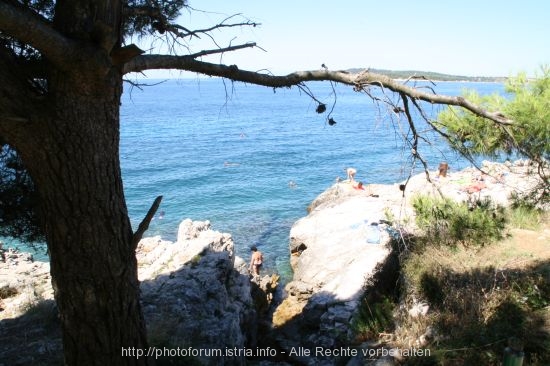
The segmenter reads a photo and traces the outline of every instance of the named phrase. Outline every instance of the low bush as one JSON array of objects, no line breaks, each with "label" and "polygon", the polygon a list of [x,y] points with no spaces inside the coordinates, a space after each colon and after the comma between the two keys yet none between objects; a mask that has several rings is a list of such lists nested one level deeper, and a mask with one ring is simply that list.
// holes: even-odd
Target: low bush
[{"label": "low bush", "polygon": [[493,204],[491,200],[487,199],[464,203],[458,203],[448,198],[436,198],[424,196],[413,197],[412,205],[416,214],[416,222],[419,228],[425,232],[425,236],[432,244],[453,245],[458,244],[480,246],[502,239],[506,225],[506,216],[504,208]]},{"label": "low bush", "polygon": [[360,340],[367,339],[376,339],[382,333],[391,331],[393,328],[393,312],[395,308],[395,303],[387,297],[384,297],[375,302],[370,302],[367,298],[363,299],[357,315],[354,319],[352,324],[352,328],[355,334],[356,339]]},{"label": "low bush", "polygon": [[511,227],[530,230],[538,230],[545,218],[546,213],[528,201],[522,200],[516,196],[512,196],[512,204],[508,211],[509,223]]}]

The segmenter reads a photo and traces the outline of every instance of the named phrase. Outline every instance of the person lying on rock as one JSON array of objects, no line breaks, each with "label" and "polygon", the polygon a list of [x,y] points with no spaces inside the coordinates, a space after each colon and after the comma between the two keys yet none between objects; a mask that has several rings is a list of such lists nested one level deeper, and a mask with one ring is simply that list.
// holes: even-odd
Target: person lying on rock
[{"label": "person lying on rock", "polygon": [[363,182],[360,181],[355,184],[353,184],[353,188],[357,190],[365,190],[365,188]]},{"label": "person lying on rock", "polygon": [[254,276],[259,276],[260,272],[260,267],[262,266],[263,262],[263,254],[259,251],[258,250],[256,246],[252,246],[251,249],[252,253],[250,265],[250,270]]},{"label": "person lying on rock", "polygon": [[471,179],[472,183],[469,185],[463,188],[468,194],[472,194],[478,192],[479,192],[483,189],[487,188],[486,180],[485,178],[486,174],[482,173],[478,173],[473,175]]},{"label": "person lying on rock", "polygon": [[363,183],[363,182],[360,181],[355,184],[353,184],[353,188],[357,190],[369,191],[367,192],[369,197],[379,197],[379,195],[378,194],[374,194],[373,195],[372,190],[369,186],[368,190]]}]

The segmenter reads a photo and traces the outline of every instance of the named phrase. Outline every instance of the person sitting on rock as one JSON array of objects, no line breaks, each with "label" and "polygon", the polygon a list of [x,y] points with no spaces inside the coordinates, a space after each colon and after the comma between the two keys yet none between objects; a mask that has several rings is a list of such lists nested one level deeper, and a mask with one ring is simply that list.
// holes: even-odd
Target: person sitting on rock
[{"label": "person sitting on rock", "polygon": [[259,251],[258,250],[256,246],[252,246],[251,248],[252,254],[251,258],[250,267],[249,268],[253,275],[255,276],[259,276],[260,272],[260,267],[262,266],[263,262],[263,254]]},{"label": "person sitting on rock", "polygon": [[357,172],[358,171],[354,168],[350,167],[346,169],[347,175],[347,179],[348,177],[349,182],[353,183],[355,180],[355,176]]},{"label": "person sitting on rock", "polygon": [[446,177],[449,169],[449,166],[447,162],[441,162],[439,165],[437,175],[436,173],[436,177],[442,177],[442,178]]}]

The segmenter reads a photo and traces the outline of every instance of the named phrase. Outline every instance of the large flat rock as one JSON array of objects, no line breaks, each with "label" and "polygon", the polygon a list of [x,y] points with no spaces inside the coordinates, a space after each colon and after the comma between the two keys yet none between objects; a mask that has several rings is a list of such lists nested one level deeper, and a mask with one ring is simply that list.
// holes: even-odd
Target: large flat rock
[{"label": "large flat rock", "polygon": [[[294,275],[293,280],[309,284],[319,292],[324,292],[331,295],[335,301],[344,301],[355,300],[362,292],[366,277],[370,276],[375,268],[390,254],[390,250],[386,244],[389,238],[382,225],[370,225],[384,218],[384,208],[387,203],[379,198],[362,195],[358,191],[357,195],[347,195],[327,206],[323,205],[317,207],[307,216],[296,222],[290,231],[291,247],[296,254],[293,263]],[[343,184],[339,184],[335,189],[349,189]],[[378,235],[380,240],[375,240]]]},{"label": "large flat rock", "polygon": [[[435,172],[416,174],[406,181],[390,185],[368,184],[364,190],[357,189],[348,181],[336,183],[316,198],[309,207],[309,214],[296,222],[290,232],[291,265],[294,272],[292,281],[286,285],[287,296],[275,311],[273,317],[273,325],[280,330],[278,342],[283,349],[289,350],[296,346],[333,348],[350,340],[353,335],[350,326],[364,292],[374,289],[373,284],[388,273],[381,270],[392,267],[392,248],[389,231],[393,234],[414,235],[418,232],[411,200],[417,195],[424,195],[449,198],[456,201],[473,201],[489,197],[496,203],[505,206],[511,203],[511,194],[524,195],[542,181],[535,173],[535,168],[528,160],[503,163],[482,162],[483,173],[475,168],[453,171],[445,177],[436,177]],[[306,364],[314,364],[321,361],[298,357],[296,361]],[[321,360],[331,365],[333,360]],[[391,221],[395,227],[385,225]]]}]

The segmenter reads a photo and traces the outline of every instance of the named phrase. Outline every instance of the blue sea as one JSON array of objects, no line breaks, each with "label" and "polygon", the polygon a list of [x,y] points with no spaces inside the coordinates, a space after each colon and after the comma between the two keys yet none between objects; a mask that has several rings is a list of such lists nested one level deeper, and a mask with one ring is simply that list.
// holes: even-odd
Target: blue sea
[{"label": "blue sea", "polygon": [[[213,229],[231,233],[235,242],[237,254],[248,259],[250,245],[256,245],[265,254],[267,270],[289,274],[289,231],[294,222],[307,214],[306,207],[318,195],[335,182],[336,177],[345,177],[344,168],[351,166],[357,169],[356,179],[368,183],[394,183],[406,179],[411,170],[410,151],[403,144],[400,128],[407,130],[405,120],[399,128],[395,115],[366,95],[354,92],[350,87],[318,82],[309,84],[309,92],[327,105],[327,112],[318,115],[315,111],[317,104],[305,92],[297,89],[274,89],[214,79],[144,80],[149,86],[136,87],[126,83],[122,102],[120,154],[125,193],[132,224],[135,230],[157,195],[163,195],[163,202],[145,237],[158,235],[167,240],[175,240],[179,223],[186,218],[210,221]],[[431,169],[435,169],[440,161],[447,160],[453,169],[464,168],[470,164],[453,153],[437,137],[434,146],[421,145],[419,151],[427,159]],[[503,91],[503,85],[492,83],[459,83],[443,82],[435,86],[436,93],[458,95],[464,88],[473,89],[484,95]],[[428,114],[435,116],[439,108],[425,105]],[[327,114],[331,111],[336,124],[331,127],[327,122]],[[422,166],[417,162],[415,173],[422,172]],[[379,91],[373,90],[373,96],[383,96]]]}]

